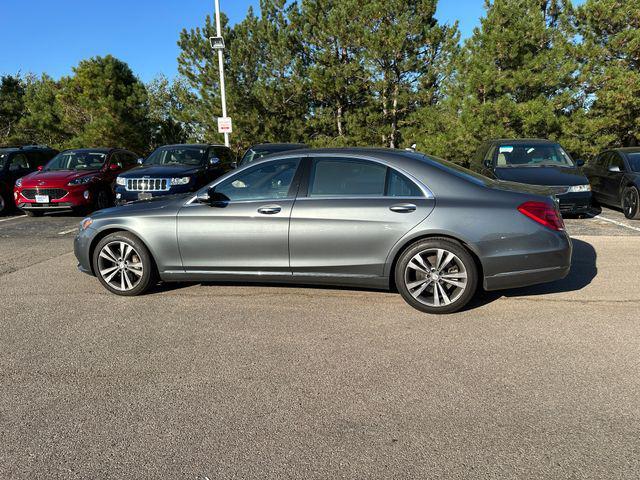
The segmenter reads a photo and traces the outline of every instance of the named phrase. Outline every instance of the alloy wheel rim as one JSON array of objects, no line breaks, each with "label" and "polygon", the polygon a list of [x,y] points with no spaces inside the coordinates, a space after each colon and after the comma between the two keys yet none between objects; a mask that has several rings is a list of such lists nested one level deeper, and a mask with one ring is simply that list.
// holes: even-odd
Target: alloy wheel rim
[{"label": "alloy wheel rim", "polygon": [[458,300],[467,288],[468,282],[467,270],[458,256],[448,250],[440,248],[430,248],[419,252],[413,256],[406,266],[404,274],[405,285],[410,294],[418,301],[428,306],[439,308],[445,307]]},{"label": "alloy wheel rim", "polygon": [[141,282],[144,270],[141,257],[132,245],[122,241],[115,241],[109,243],[102,247],[98,259],[98,269],[101,276],[106,283],[113,288],[120,291],[129,291],[135,288]]},{"label": "alloy wheel rim", "polygon": [[637,207],[638,198],[633,190],[629,190],[626,194],[624,198],[625,202],[625,210],[629,216],[633,216]]}]

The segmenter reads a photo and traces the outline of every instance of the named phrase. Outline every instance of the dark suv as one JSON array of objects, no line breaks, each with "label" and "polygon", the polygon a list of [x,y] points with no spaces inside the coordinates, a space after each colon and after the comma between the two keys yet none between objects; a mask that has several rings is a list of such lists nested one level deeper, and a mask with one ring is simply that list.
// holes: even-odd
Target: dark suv
[{"label": "dark suv", "polygon": [[236,159],[229,148],[221,145],[201,144],[180,144],[159,147],[144,161],[140,160],[141,165],[119,176],[116,181],[115,196],[118,204],[160,196],[194,191],[209,183],[230,170],[236,167]]},{"label": "dark suv", "polygon": [[59,152],[49,147],[33,145],[34,146],[12,147],[0,148],[0,215],[4,215],[14,207],[13,194],[13,188],[16,180],[30,173],[43,166]]}]

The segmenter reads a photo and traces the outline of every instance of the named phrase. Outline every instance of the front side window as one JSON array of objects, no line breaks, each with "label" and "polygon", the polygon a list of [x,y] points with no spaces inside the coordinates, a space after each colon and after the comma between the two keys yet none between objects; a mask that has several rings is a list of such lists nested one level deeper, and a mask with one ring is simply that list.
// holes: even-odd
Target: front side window
[{"label": "front side window", "polygon": [[332,158],[333,159],[315,159],[311,175],[309,196],[316,197],[336,196],[343,197],[379,197],[384,196],[387,167],[377,163],[359,160]]},{"label": "front side window", "polygon": [[624,172],[625,171],[623,159],[617,154],[613,152],[612,151],[610,158],[609,164],[609,168],[614,167],[618,167],[618,168],[620,172]]},{"label": "front side window", "polygon": [[260,165],[231,177],[214,187],[216,192],[225,195],[231,201],[274,200],[291,198],[289,192],[293,179],[299,164],[299,159],[288,159]]},{"label": "front side window", "polygon": [[25,154],[16,154],[11,160],[9,167],[10,171],[18,171],[29,168],[29,163]]},{"label": "front side window", "polygon": [[98,170],[102,168],[107,156],[105,152],[77,151],[70,151],[66,152],[63,152],[57,155],[46,165],[45,170],[49,171],[64,170]]},{"label": "front side window", "polygon": [[144,166],[200,166],[205,164],[206,158],[207,148],[188,146],[183,146],[179,147],[165,147],[157,149],[144,161]]},{"label": "front side window", "polygon": [[550,166],[571,167],[575,166],[571,158],[559,144],[515,144],[513,145],[500,145],[498,148],[496,164],[496,168],[516,168],[529,167]]},{"label": "front side window", "polygon": [[633,153],[628,153],[627,156],[627,160],[628,160],[631,171],[638,173],[640,173],[640,152],[635,152]]}]

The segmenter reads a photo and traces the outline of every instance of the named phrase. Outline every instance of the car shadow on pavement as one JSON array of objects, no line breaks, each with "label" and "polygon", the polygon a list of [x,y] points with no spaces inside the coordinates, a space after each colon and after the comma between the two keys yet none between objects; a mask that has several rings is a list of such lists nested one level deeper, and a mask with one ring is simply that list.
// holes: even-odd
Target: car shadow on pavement
[{"label": "car shadow on pavement", "polygon": [[597,253],[591,244],[574,238],[572,241],[573,245],[572,264],[570,272],[564,279],[553,282],[513,289],[488,292],[480,290],[473,301],[469,303],[465,310],[474,309],[492,302],[502,297],[515,297],[532,296],[566,292],[581,290],[590,284],[593,279],[597,276]]}]

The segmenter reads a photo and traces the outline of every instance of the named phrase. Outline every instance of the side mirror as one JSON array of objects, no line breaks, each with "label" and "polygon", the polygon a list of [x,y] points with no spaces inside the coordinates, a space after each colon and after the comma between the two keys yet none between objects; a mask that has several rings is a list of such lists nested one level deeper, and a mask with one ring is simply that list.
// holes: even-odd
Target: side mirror
[{"label": "side mirror", "polygon": [[37,167],[38,172],[39,171],[42,171],[44,167],[41,165]]},{"label": "side mirror", "polygon": [[608,168],[608,171],[614,173],[619,173],[621,172],[619,166],[613,165]]},{"label": "side mirror", "polygon": [[138,158],[137,160],[137,164],[140,165],[142,165],[144,162],[144,158]]},{"label": "side mirror", "polygon": [[576,165],[579,167],[581,167],[585,165],[585,161],[581,159],[577,159],[576,161]]},{"label": "side mirror", "polygon": [[209,165],[212,166],[216,165],[216,164],[220,163],[220,159],[217,157],[214,156],[209,158]]},{"label": "side mirror", "polygon": [[198,193],[195,200],[199,203],[207,204],[212,207],[223,208],[227,206],[230,200],[227,196],[221,193],[215,192],[214,188],[210,188],[208,191]]},{"label": "side mirror", "polygon": [[121,168],[117,163],[112,163],[111,165],[110,163],[109,170],[115,172],[116,172],[122,169]]},{"label": "side mirror", "polygon": [[490,169],[492,167],[492,163],[489,159],[485,159],[484,161],[483,159],[483,166]]}]

